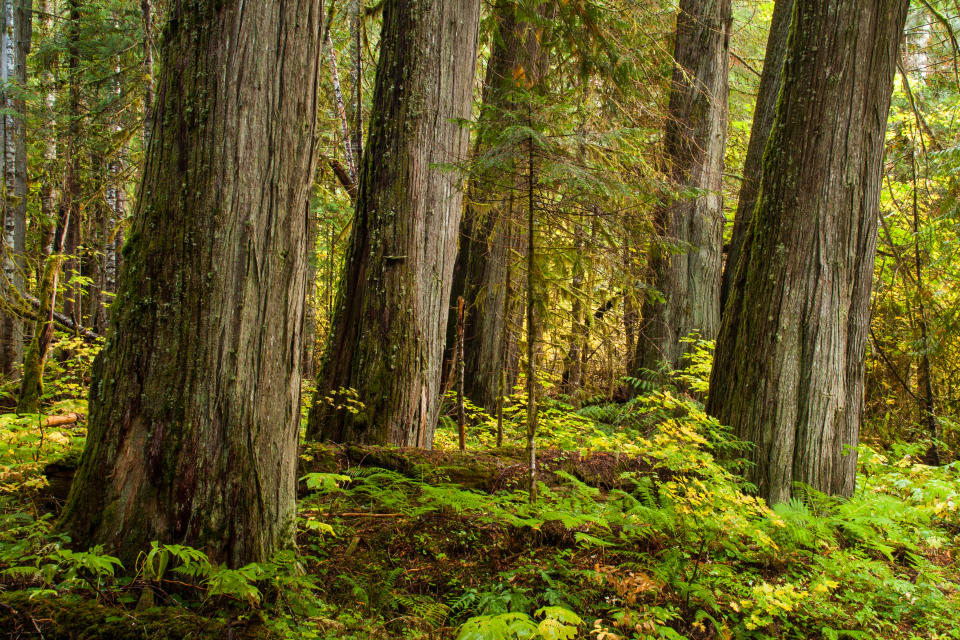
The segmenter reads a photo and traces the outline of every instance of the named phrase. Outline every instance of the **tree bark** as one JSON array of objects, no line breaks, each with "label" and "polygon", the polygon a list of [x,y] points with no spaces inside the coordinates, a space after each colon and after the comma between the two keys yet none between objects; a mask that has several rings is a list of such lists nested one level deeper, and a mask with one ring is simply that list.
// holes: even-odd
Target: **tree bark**
[{"label": "tree bark", "polygon": [[[526,418],[526,426],[528,465],[528,499],[531,504],[537,499],[537,462],[536,439],[538,427],[538,398],[539,386],[537,381],[540,330],[538,314],[538,298],[541,294],[539,289],[541,283],[536,263],[536,237],[534,153],[534,141],[531,135],[527,142],[527,201],[526,293],[527,297],[526,310],[527,369],[526,374],[527,407]],[[528,128],[534,126],[528,110]]]},{"label": "tree bark", "polygon": [[65,230],[63,250],[66,256],[63,267],[66,290],[62,310],[78,326],[83,325],[82,304],[83,287],[77,282],[72,282],[80,273],[81,266],[80,253],[82,239],[81,228],[84,222],[81,213],[82,187],[80,181],[81,96],[80,91],[80,34],[81,6],[79,0],[69,0],[66,30],[67,50],[67,119],[64,129],[64,162],[60,221],[70,220],[70,224],[57,231],[61,233]]},{"label": "tree bark", "polygon": [[787,49],[794,0],[776,0],[766,47],[764,63],[745,161],[729,249],[724,267],[721,291],[721,314],[726,303],[752,215],[758,199],[764,150],[771,131],[782,81],[782,71]]},{"label": "tree bark", "polygon": [[[519,357],[516,345],[523,318],[522,298],[516,300],[519,304],[505,305],[509,263],[526,252],[522,235],[514,232],[514,219],[519,217],[509,193],[512,184],[522,192],[525,179],[522,168],[526,159],[514,157],[515,149],[498,150],[492,149],[504,126],[517,125],[518,112],[517,91],[526,85],[535,85],[544,73],[545,59],[533,24],[518,14],[518,3],[513,0],[498,0],[494,6],[495,34],[486,73],[476,155],[496,153],[499,166],[475,171],[469,183],[468,200],[460,230],[460,245],[456,262],[452,301],[463,295],[467,304],[466,323],[464,328],[465,394],[477,405],[493,412],[498,405],[501,373],[507,371],[506,388],[510,389],[515,385],[518,366],[507,361]],[[451,312],[448,322],[448,350],[454,343],[455,313]],[[549,2],[543,10],[549,11]]]},{"label": "tree bark", "polygon": [[[40,281],[38,302],[40,302],[34,327],[33,336],[24,356],[23,373],[17,407],[17,413],[38,413],[43,392],[43,375],[49,350],[54,338],[54,322],[56,311],[56,300],[61,266],[64,260],[63,251],[64,235],[72,222],[68,219],[63,221],[63,231],[56,244],[46,255]],[[47,223],[45,227],[54,225]]]},{"label": "tree bark", "polygon": [[[57,161],[56,108],[56,82],[54,74],[48,67],[38,72],[41,91],[45,92],[45,131],[40,132],[44,136],[43,170],[40,186],[40,267],[36,317],[31,341],[24,354],[23,370],[17,407],[17,413],[35,413],[39,411],[43,390],[43,377],[46,360],[54,337],[54,323],[56,319],[56,300],[60,271],[63,260],[63,233],[55,246],[56,228],[69,222],[57,219],[57,203],[59,195],[56,185]],[[41,37],[49,37],[53,32],[53,9],[51,0],[43,0],[41,7]]]},{"label": "tree bark", "polygon": [[884,137],[896,58],[908,4],[907,0],[813,0],[796,4],[775,120],[765,153],[759,197],[723,319],[711,381],[707,410],[755,446],[749,478],[771,504],[789,499],[795,481],[825,492],[849,496],[854,491],[857,446],[863,401],[863,357],[869,326],[869,301],[873,276]]},{"label": "tree bark", "polygon": [[153,540],[201,547],[213,560],[235,566],[266,560],[276,549],[293,545],[302,332],[307,265],[307,197],[312,178],[320,46],[320,0],[249,4],[233,1],[176,0],[170,8],[161,48],[161,69],[150,127],[152,135],[121,271],[120,288],[112,309],[108,342],[94,365],[87,444],[60,525],[80,548],[100,542],[131,567],[138,553]]},{"label": "tree bark", "polygon": [[[0,118],[0,151],[2,155],[2,169],[3,191],[2,195],[3,231],[3,281],[0,285],[0,290],[11,288],[22,292],[24,283],[23,273],[26,230],[27,152],[25,129],[25,102],[18,89],[26,87],[26,59],[30,45],[32,3],[28,0],[3,0],[2,7],[4,24],[0,39],[0,82],[5,86],[0,99],[5,112]],[[0,314],[0,375],[8,376],[14,373],[23,356],[24,331],[23,322],[8,304]],[[8,295],[4,297],[8,302],[13,296]]]},{"label": "tree bark", "polygon": [[[439,411],[441,362],[462,200],[461,177],[456,171],[444,170],[439,164],[460,162],[466,158],[470,132],[457,120],[470,118],[477,49],[479,0],[436,0],[418,3],[389,0],[384,4],[380,55],[367,145],[363,157],[355,218],[339,289],[332,330],[317,383],[317,392],[309,420],[308,437],[342,442],[355,441],[430,448]],[[326,400],[344,389],[355,389],[364,407],[356,413],[337,409]]]},{"label": "tree bark", "polygon": [[[110,304],[117,291],[117,278],[121,262],[123,237],[122,226],[126,217],[127,201],[124,177],[125,158],[128,144],[124,141],[108,164],[107,173],[108,184],[105,195],[106,208],[103,227],[100,231],[103,235],[101,243],[103,256],[102,265],[101,289],[98,293],[93,325],[94,331],[103,332],[106,327]],[[123,88],[119,79],[122,70],[119,65],[114,68],[117,76],[113,89],[119,101],[123,96]],[[122,132],[121,127],[118,123],[114,128],[114,132],[119,138]]]},{"label": "tree bark", "polygon": [[363,119],[362,100],[362,81],[363,77],[362,64],[361,32],[362,28],[362,0],[350,0],[349,13],[350,43],[350,53],[351,61],[350,74],[352,99],[348,100],[348,112],[350,117],[352,138],[351,145],[354,156],[354,163],[358,167],[362,164]]},{"label": "tree bark", "polygon": [[143,29],[143,54],[142,67],[144,75],[144,89],[143,102],[144,122],[142,136],[142,146],[144,155],[147,151],[151,136],[151,117],[155,96],[153,26],[154,22],[153,9],[151,0],[141,0],[141,14]]},{"label": "tree bark", "polygon": [[[655,223],[662,238],[652,246],[649,258],[653,285],[666,298],[661,302],[648,297],[644,302],[636,362],[640,369],[659,370],[664,364],[672,369],[679,369],[688,346],[679,340],[694,331],[707,339],[714,339],[719,327],[719,306],[723,217],[721,188],[727,117],[727,96],[731,15],[730,0],[681,0],[676,29],[675,64],[664,144],[668,176],[680,195],[655,211]],[[683,192],[698,191],[694,198]]]}]

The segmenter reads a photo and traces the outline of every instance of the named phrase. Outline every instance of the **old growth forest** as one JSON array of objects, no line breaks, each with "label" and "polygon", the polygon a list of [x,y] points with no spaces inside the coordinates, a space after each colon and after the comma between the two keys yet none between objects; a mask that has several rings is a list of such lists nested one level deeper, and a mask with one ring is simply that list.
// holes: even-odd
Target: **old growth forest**
[{"label": "old growth forest", "polygon": [[111,640],[237,639],[456,640],[960,640],[960,1],[942,0],[0,0],[0,638]]}]

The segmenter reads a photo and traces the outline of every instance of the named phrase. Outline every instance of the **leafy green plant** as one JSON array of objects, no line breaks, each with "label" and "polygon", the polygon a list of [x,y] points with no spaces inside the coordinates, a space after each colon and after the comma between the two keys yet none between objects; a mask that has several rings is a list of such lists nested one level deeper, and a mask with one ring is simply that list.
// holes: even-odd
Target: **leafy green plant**
[{"label": "leafy green plant", "polygon": [[[582,619],[573,612],[561,607],[551,606],[538,609],[534,618],[525,613],[510,612],[476,617],[470,619],[461,626],[456,640],[569,640],[575,637],[578,629],[583,623]],[[535,618],[540,618],[539,623]]]}]

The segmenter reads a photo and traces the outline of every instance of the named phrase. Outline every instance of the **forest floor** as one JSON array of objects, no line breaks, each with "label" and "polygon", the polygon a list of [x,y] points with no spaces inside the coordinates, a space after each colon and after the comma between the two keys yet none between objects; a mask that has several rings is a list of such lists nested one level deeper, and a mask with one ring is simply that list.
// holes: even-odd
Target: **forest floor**
[{"label": "forest floor", "polygon": [[[83,442],[83,424],[38,430],[38,417],[0,416],[0,638],[455,638],[459,639],[668,638],[960,638],[960,469],[956,463],[934,468],[919,463],[919,446],[880,453],[861,446],[859,488],[852,500],[839,500],[816,494],[771,509],[753,497],[738,476],[744,447],[704,414],[700,404],[676,391],[658,390],[623,404],[595,405],[578,410],[548,399],[541,414],[539,491],[535,503],[527,501],[525,454],[519,446],[494,447],[495,422],[476,418],[468,431],[468,452],[457,452],[455,429],[444,419],[434,452],[307,444],[301,454],[298,548],[267,563],[231,570],[213,565],[193,548],[158,544],[134,567],[121,567],[100,549],[73,551],[52,528]],[[507,415],[505,443],[522,442],[522,406]],[[82,403],[63,403],[51,412],[83,411]]]}]

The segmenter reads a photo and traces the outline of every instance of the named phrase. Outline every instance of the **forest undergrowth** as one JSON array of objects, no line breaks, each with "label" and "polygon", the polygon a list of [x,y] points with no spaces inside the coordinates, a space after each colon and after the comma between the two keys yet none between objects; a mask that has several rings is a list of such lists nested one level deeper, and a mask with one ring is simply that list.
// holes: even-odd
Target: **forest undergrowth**
[{"label": "forest undergrowth", "polygon": [[[470,407],[465,453],[458,452],[455,422],[444,418],[433,451],[307,443],[302,447],[297,550],[279,553],[272,561],[232,570],[212,564],[201,551],[160,540],[130,568],[98,549],[74,550],[54,526],[84,439],[83,424],[45,428],[44,416],[6,414],[0,417],[0,626],[12,638],[387,638],[516,639],[897,638],[960,638],[957,561],[960,550],[960,465],[933,467],[920,463],[924,445],[900,445],[885,452],[861,445],[857,493],[847,501],[804,490],[802,498],[769,509],[740,478],[746,448],[705,412],[695,397],[702,387],[703,362],[661,388],[647,388],[626,403],[597,402],[576,410],[555,397],[542,404],[538,442],[541,448],[538,499],[531,505],[526,488],[524,397],[516,395],[504,415],[504,447],[496,447],[496,420]],[[84,411],[83,401],[63,400],[49,407],[49,416]]]}]

